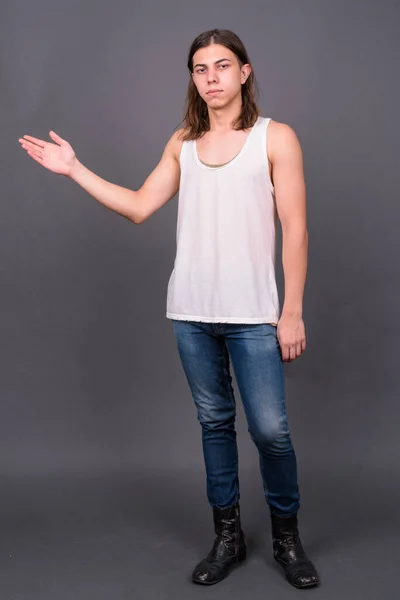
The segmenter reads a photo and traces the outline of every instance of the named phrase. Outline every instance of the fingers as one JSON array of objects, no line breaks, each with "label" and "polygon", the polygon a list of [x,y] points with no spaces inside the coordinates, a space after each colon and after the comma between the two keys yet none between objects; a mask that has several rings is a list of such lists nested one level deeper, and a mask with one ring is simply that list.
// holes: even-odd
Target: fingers
[{"label": "fingers", "polygon": [[[30,135],[25,134],[22,138],[19,138],[19,142],[25,142],[27,141],[32,142],[38,146],[44,148],[45,146],[48,142],[45,141]],[[64,140],[57,134],[52,130],[50,130],[49,135],[54,141],[60,145],[63,145],[68,143]]]},{"label": "fingers", "polygon": [[29,135],[24,135],[22,139],[21,137],[18,141],[22,142],[26,140],[33,142],[39,146],[44,148],[46,142],[42,140]]},{"label": "fingers", "polygon": [[282,345],[281,346],[281,350],[282,360],[285,362],[290,362],[291,358],[291,349],[290,345],[286,344]]},{"label": "fingers", "polygon": [[52,130],[50,130],[49,134],[51,138],[55,141],[60,145],[67,144],[66,140],[63,139],[57,134]]},{"label": "fingers", "polygon": [[37,154],[29,150],[27,150],[27,152],[34,160],[38,162],[38,163],[43,165],[43,158]]},{"label": "fingers", "polygon": [[24,140],[21,144],[22,148],[26,150],[29,155],[34,158],[36,158],[36,157],[42,161],[43,159],[43,150],[38,146],[25,141]]},{"label": "fingers", "polygon": [[20,139],[21,145],[24,149],[35,151],[39,151],[42,152],[41,148],[43,147],[33,143],[32,143],[24,139]]},{"label": "fingers", "polygon": [[286,344],[281,348],[282,358],[283,362],[291,362],[297,358],[301,356],[305,349],[305,341],[303,342],[292,345]]}]

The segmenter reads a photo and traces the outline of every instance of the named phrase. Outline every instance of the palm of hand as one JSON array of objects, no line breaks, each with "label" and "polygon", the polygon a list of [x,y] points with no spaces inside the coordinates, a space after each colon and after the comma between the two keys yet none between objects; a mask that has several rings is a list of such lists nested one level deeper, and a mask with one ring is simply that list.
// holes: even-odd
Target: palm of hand
[{"label": "palm of hand", "polygon": [[44,167],[58,174],[68,175],[74,162],[76,155],[70,144],[51,131],[50,136],[58,143],[52,143],[27,135],[19,139],[22,147],[27,151],[30,156]]},{"label": "palm of hand", "polygon": [[43,150],[43,166],[57,173],[67,174],[69,170],[75,155],[71,147],[61,146],[51,143],[45,143]]}]

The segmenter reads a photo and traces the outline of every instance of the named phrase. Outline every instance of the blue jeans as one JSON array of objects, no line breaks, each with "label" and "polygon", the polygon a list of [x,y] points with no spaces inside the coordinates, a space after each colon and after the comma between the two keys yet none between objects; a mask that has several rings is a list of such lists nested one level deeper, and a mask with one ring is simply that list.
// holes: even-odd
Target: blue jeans
[{"label": "blue jeans", "polygon": [[210,505],[220,507],[233,506],[240,498],[238,474],[238,452],[235,427],[236,412],[230,365],[231,360],[247,420],[249,434],[258,449],[261,474],[265,498],[271,513],[281,516],[293,516],[301,506],[297,478],[297,462],[288,427],[285,402],[283,364],[276,326],[266,323],[254,324],[213,323],[172,320],[173,328],[181,361],[197,411],[197,417],[202,429],[202,442],[206,473],[207,496]]}]

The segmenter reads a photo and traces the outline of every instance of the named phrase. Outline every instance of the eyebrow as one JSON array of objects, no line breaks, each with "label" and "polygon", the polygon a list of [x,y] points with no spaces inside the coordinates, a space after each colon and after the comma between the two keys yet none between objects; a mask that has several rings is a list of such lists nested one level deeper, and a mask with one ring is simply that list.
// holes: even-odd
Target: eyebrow
[{"label": "eyebrow", "polygon": [[[213,64],[217,64],[221,62],[226,61],[233,62],[228,58],[223,58],[218,60]],[[192,68],[195,68],[199,66],[203,66],[206,67],[207,65],[203,63],[199,63],[193,66],[195,67]]]}]

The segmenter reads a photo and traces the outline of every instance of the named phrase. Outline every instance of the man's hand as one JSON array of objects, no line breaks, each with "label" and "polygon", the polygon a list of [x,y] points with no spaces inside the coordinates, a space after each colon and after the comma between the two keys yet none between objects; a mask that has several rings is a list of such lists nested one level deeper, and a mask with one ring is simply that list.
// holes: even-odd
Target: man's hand
[{"label": "man's hand", "polygon": [[277,326],[277,336],[280,344],[282,355],[282,360],[285,362],[291,362],[300,356],[305,351],[306,345],[305,326],[302,318],[299,317],[282,314]]},{"label": "man's hand", "polygon": [[25,135],[18,140],[21,146],[29,155],[33,159],[44,167],[55,173],[69,176],[76,161],[76,155],[69,142],[63,139],[52,130],[48,133],[55,143],[48,142],[29,135]]}]

